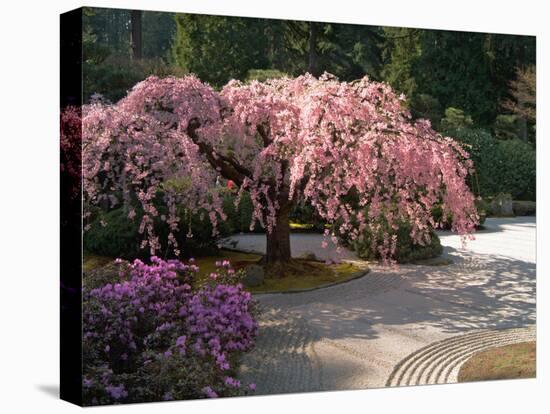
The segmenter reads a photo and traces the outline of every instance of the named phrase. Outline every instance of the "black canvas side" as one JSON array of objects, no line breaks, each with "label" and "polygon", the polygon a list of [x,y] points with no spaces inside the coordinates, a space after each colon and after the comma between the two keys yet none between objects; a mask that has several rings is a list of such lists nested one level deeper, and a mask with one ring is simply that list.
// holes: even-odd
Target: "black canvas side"
[{"label": "black canvas side", "polygon": [[[60,212],[60,289],[61,308],[60,317],[60,399],[82,406],[82,233],[82,215],[81,144],[81,127],[76,129],[76,146],[68,155],[66,146],[61,145]],[[73,107],[76,113],[80,115],[82,100],[82,8],[60,15],[60,108],[62,112],[69,107]]]}]

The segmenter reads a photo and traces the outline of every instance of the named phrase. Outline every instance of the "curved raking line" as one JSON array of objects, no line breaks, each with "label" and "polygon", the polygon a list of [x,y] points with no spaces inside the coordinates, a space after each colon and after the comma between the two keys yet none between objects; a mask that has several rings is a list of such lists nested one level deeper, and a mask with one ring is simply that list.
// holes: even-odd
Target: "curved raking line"
[{"label": "curved raking line", "polygon": [[496,330],[485,330],[459,335],[433,343],[414,352],[399,362],[396,366],[386,382],[386,386],[393,386],[437,384],[456,382],[459,369],[474,353],[494,347],[535,340],[536,336],[535,325],[523,328],[515,328]]}]

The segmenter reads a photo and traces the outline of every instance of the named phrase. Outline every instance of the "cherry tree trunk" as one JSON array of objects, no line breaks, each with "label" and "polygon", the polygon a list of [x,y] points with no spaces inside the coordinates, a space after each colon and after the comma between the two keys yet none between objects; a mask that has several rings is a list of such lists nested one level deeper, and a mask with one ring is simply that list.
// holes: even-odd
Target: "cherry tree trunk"
[{"label": "cherry tree trunk", "polygon": [[289,262],[291,257],[290,240],[290,233],[289,216],[290,206],[284,206],[279,209],[276,218],[276,224],[271,233],[267,232],[267,241],[265,261],[266,264],[272,264],[278,262]]}]

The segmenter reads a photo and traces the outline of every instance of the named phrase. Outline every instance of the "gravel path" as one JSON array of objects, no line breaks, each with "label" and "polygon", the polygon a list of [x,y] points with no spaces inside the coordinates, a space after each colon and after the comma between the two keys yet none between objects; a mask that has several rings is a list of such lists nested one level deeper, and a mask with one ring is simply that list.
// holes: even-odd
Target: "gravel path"
[{"label": "gravel path", "polygon": [[[440,233],[445,254],[454,261],[451,265],[434,267],[407,265],[392,269],[374,266],[368,276],[340,285],[305,293],[258,295],[265,312],[260,323],[260,333],[256,348],[244,358],[240,376],[247,382],[256,382],[258,394],[351,389],[427,383],[454,382],[459,368],[469,355],[469,351],[534,337],[535,309],[535,218],[516,218],[511,219],[487,219],[485,230],[478,233],[475,240],[462,249],[459,237],[445,232]],[[320,249],[321,235],[292,235],[292,250],[297,257],[306,250],[324,258],[337,254],[333,248]],[[262,235],[239,235],[237,248],[254,245]],[[341,257],[355,259],[351,252],[344,251]],[[250,250],[262,250],[261,244]]]}]

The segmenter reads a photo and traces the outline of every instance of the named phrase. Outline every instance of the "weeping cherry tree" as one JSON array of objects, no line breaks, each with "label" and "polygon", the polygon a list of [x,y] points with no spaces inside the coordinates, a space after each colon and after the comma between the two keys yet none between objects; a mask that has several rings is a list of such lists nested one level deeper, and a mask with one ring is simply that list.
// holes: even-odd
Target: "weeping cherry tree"
[{"label": "weeping cherry tree", "polygon": [[353,82],[341,82],[326,73],[318,79],[310,75],[247,83],[232,80],[219,92],[193,76],[160,78],[150,77],[137,85],[117,104],[94,103],[83,109],[83,172],[85,205],[104,204],[126,206],[129,219],[140,220],[143,248],[148,246],[152,254],[160,248],[160,242],[154,231],[153,220],[159,214],[153,202],[160,194],[169,214],[159,217],[169,225],[168,245],[179,255],[175,234],[179,230],[178,205],[185,205],[190,211],[207,215],[215,228],[219,220],[225,220],[220,189],[215,183],[220,177],[232,181],[238,190],[236,204],[245,191],[249,193],[254,207],[252,226],[257,222],[266,229],[267,245],[265,263],[287,262],[291,259],[289,213],[297,203],[309,203],[324,221],[333,226],[324,235],[336,241],[339,234],[355,241],[367,230],[382,237],[373,239],[372,248],[389,260],[396,251],[396,238],[392,233],[402,221],[410,222],[412,239],[420,245],[429,242],[430,230],[438,225],[432,217],[431,209],[440,202],[445,216],[452,215],[452,229],[466,238],[474,229],[478,219],[472,195],[464,181],[473,166],[468,156],[458,143],[435,132],[427,120],[413,120],[404,105],[405,96],[397,96],[387,84],[370,81],[367,77]]}]

